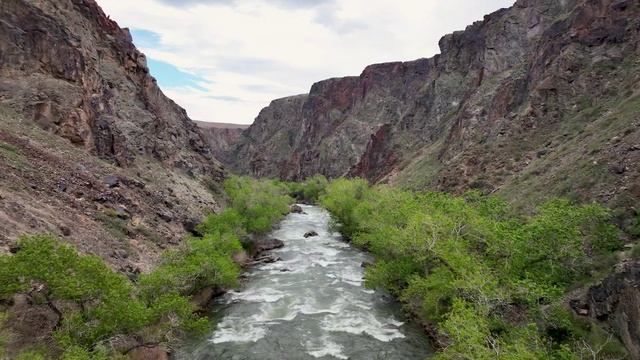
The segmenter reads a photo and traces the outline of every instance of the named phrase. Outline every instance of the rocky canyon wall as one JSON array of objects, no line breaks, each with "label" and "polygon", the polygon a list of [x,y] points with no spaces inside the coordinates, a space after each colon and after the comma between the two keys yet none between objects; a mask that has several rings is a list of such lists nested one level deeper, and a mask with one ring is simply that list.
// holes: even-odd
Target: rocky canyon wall
[{"label": "rocky canyon wall", "polygon": [[639,62],[640,4],[637,0],[519,1],[510,8],[500,10],[471,25],[465,30],[444,36],[440,41],[441,53],[431,58],[413,61],[370,65],[358,76],[325,80],[314,84],[308,94],[274,101],[263,110],[229,154],[230,166],[242,173],[299,180],[320,172],[329,177],[355,176],[417,189],[436,188],[455,192],[476,188],[489,192],[500,192],[517,201],[523,197],[537,201],[551,195],[606,202],[623,208],[640,197],[640,177],[636,165],[640,160]]},{"label": "rocky canyon wall", "polygon": [[188,117],[185,111],[162,93],[147,68],[145,56],[137,50],[127,29],[122,29],[104,13],[94,0],[2,0],[0,7],[0,249],[8,250],[15,239],[23,233],[51,232],[76,245],[83,251],[98,254],[125,272],[148,270],[163,248],[176,244],[207,213],[220,208],[214,194],[226,172],[213,155],[199,128]]}]

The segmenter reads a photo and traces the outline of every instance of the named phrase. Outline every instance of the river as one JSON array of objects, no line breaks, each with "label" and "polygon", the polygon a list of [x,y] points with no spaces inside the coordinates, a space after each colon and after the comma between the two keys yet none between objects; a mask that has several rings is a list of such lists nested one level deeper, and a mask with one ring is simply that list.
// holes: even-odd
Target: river
[{"label": "river", "polygon": [[[340,234],[331,232],[329,225],[330,215],[320,207],[301,205],[306,214],[289,214],[269,236],[282,240],[286,246],[273,252],[283,260],[250,269],[246,283],[238,292],[230,292],[218,300],[214,317],[217,326],[208,337],[199,343],[188,346],[178,355],[179,359],[280,360],[285,359],[426,359],[432,352],[426,337],[419,328],[405,319],[401,310],[401,305],[382,292],[366,289],[363,285],[363,262],[369,259],[368,255],[341,240]],[[303,235],[310,230],[316,231],[318,236],[304,239]]]}]

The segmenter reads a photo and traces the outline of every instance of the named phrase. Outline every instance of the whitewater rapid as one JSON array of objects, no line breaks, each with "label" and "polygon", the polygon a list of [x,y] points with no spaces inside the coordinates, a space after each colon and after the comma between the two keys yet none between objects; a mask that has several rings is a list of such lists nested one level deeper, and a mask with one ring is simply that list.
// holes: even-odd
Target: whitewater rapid
[{"label": "whitewater rapid", "polygon": [[[239,291],[227,293],[216,305],[215,328],[205,341],[189,346],[177,356],[181,359],[232,359],[237,360],[326,359],[426,359],[431,352],[428,342],[422,331],[404,318],[399,305],[384,293],[367,289],[363,285],[363,269],[361,264],[368,259],[367,255],[342,241],[339,233],[332,232],[329,227],[330,215],[320,207],[301,205],[306,214],[289,214],[269,236],[283,241],[286,246],[273,252],[281,261],[257,267],[248,272],[248,281]],[[315,230],[319,236],[304,238],[304,233]]]}]

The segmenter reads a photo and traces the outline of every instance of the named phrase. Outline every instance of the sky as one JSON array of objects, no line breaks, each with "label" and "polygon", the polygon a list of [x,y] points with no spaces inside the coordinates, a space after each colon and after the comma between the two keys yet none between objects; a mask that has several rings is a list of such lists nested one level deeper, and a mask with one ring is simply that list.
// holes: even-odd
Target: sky
[{"label": "sky", "polygon": [[393,61],[407,61],[435,55],[439,52],[438,41],[444,35],[464,28],[490,12],[512,5],[514,0],[209,0],[98,0],[104,11],[122,27],[130,28],[136,46],[147,55],[149,67],[165,94],[185,108],[192,119],[204,121],[250,124],[260,111],[274,99],[308,92],[313,83],[328,78],[359,74],[369,64]]}]

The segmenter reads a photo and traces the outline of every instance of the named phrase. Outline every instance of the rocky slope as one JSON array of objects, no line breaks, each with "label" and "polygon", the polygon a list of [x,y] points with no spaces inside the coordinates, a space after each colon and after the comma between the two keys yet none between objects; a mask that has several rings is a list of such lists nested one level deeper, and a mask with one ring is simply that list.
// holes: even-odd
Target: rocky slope
[{"label": "rocky slope", "polygon": [[51,232],[78,246],[81,251],[98,254],[122,271],[133,272],[148,270],[164,247],[177,243],[203,215],[219,207],[213,194],[224,175],[221,165],[213,156],[197,125],[188,118],[185,111],[164,95],[149,72],[144,55],[134,47],[128,29],[122,29],[106,16],[94,0],[2,0],[0,8],[0,248],[7,252],[16,238],[25,233]]},{"label": "rocky slope", "polygon": [[263,110],[229,155],[231,166],[242,173],[297,180],[318,173],[333,177],[348,175],[415,188],[435,188],[458,191],[476,187],[488,192],[498,191],[524,207],[551,195],[606,202],[626,213],[625,218],[631,218],[640,193],[640,172],[636,164],[640,163],[640,47],[640,3],[636,0],[518,0],[513,7],[497,11],[462,31],[444,36],[440,41],[441,55],[415,61],[370,65],[359,76],[325,80],[313,85],[309,94],[277,100]]}]

